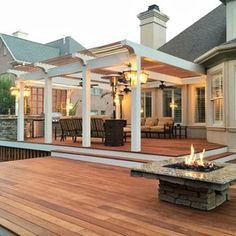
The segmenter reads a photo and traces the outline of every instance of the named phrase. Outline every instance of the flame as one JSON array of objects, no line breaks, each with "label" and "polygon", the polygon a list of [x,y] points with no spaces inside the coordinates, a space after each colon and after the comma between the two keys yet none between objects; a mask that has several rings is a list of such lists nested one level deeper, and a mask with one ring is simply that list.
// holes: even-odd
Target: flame
[{"label": "flame", "polygon": [[196,165],[203,166],[204,164],[204,159],[203,161],[204,157],[205,149],[203,149],[202,153],[199,154],[199,157],[197,157],[196,153],[195,155],[195,151],[192,143],[191,146],[191,150],[190,155],[185,157],[185,164],[188,165]]}]

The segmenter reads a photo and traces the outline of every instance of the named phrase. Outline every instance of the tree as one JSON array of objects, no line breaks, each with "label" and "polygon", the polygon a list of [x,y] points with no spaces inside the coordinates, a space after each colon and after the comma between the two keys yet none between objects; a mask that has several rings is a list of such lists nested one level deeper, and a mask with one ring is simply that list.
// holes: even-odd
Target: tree
[{"label": "tree", "polygon": [[0,75],[0,114],[9,114],[9,110],[13,115],[15,112],[15,97],[11,95],[10,88],[15,85],[13,76],[9,74],[2,74],[4,75]]}]

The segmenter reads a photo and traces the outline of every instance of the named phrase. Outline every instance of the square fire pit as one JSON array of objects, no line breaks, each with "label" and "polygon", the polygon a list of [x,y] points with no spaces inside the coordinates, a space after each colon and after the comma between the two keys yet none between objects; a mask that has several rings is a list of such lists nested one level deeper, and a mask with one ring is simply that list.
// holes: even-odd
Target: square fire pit
[{"label": "square fire pit", "polygon": [[[169,160],[144,164],[139,168],[131,169],[131,176],[144,177],[150,179],[159,179],[159,199],[165,201],[202,210],[211,210],[217,207],[226,201],[230,201],[229,186],[232,185],[236,180],[236,164],[215,164],[218,168],[210,172],[203,172],[191,170],[172,168],[173,164],[179,163],[183,163],[184,159],[182,157]],[[215,162],[211,162],[212,166]]]}]

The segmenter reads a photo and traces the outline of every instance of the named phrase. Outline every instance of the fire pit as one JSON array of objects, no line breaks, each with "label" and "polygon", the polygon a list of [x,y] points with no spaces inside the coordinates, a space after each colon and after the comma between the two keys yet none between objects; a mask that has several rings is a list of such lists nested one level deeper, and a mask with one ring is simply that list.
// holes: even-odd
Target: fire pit
[{"label": "fire pit", "polygon": [[138,168],[131,170],[131,175],[136,176],[149,178],[159,179],[159,199],[161,200],[202,210],[210,210],[217,207],[226,201],[230,201],[229,188],[236,179],[236,164],[220,164],[212,162],[205,162],[203,159],[204,151],[198,155],[194,154],[194,150],[191,146],[191,155],[185,158],[177,158],[165,161],[155,162],[145,164]]}]

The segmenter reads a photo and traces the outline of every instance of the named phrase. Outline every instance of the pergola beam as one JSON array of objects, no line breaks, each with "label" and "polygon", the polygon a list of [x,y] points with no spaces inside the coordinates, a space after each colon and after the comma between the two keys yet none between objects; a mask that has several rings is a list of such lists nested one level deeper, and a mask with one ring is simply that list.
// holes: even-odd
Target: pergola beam
[{"label": "pergola beam", "polygon": [[171,55],[142,45],[126,40],[123,40],[121,43],[125,46],[132,47],[136,55],[137,53],[143,57],[146,57],[172,66],[177,67],[182,69],[200,74],[202,74],[202,75],[206,73],[205,68],[202,66],[185,60]]}]

